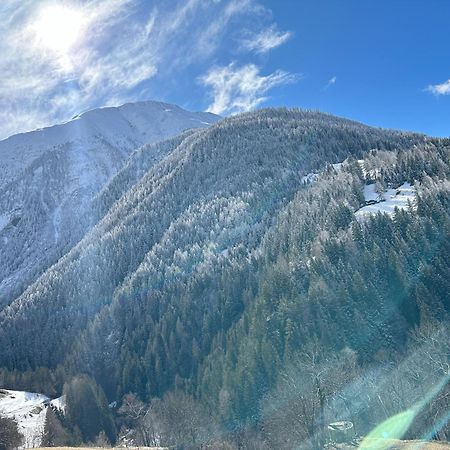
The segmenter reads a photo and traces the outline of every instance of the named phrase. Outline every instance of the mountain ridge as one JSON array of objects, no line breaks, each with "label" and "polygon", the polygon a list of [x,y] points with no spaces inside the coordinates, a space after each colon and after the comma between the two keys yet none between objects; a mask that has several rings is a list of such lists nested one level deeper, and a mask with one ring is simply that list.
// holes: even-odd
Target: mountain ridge
[{"label": "mountain ridge", "polygon": [[[290,109],[265,109],[224,119],[208,128],[190,131],[134,150],[116,174],[92,197],[89,229],[77,243],[0,312],[0,384],[14,389],[41,392],[52,398],[67,394],[67,415],[62,421],[76,437],[77,411],[90,401],[94,416],[104,417],[92,432],[86,427],[83,439],[92,440],[103,429],[111,440],[115,439],[113,416],[121,427],[125,409],[136,404],[153,420],[126,425],[137,444],[149,444],[141,432],[153,433],[153,443],[199,448],[198,443],[234,442],[231,448],[249,448],[258,441],[262,448],[323,448],[328,436],[325,425],[340,419],[350,421],[362,436],[389,417],[423,401],[423,395],[439,382],[450,342],[445,335],[449,314],[450,146],[448,140],[376,128],[321,113]],[[440,413],[447,414],[448,387],[422,411],[408,437],[417,438],[432,427]],[[196,422],[194,433],[171,438],[175,415],[164,416],[167,407]]]},{"label": "mountain ridge", "polygon": [[[215,183],[216,197],[224,196],[247,195],[246,191],[252,186],[261,193],[266,192],[269,203],[275,205],[275,198],[281,198],[301,185],[300,167],[304,166],[305,174],[316,167],[318,161],[338,162],[350,155],[351,151],[345,149],[345,141],[359,155],[364,147],[368,150],[377,144],[395,146],[396,139],[400,143],[421,142],[425,137],[375,129],[350,121],[319,113],[280,109],[276,110],[265,110],[227,119],[204,131],[188,136],[175,152],[169,152],[168,157],[155,166],[138,182],[139,188],[132,187],[124,198],[117,200],[108,214],[112,218],[117,217],[118,222],[101,220],[93,230],[98,236],[92,246],[81,243],[78,248],[94,249],[100,243],[113,239],[116,234],[131,233],[131,224],[142,219],[146,225],[141,229],[141,224],[135,229],[138,233],[123,250],[128,256],[116,259],[116,266],[101,271],[97,274],[110,286],[116,282],[118,276],[125,278],[127,260],[133,261],[132,267],[138,266],[152,241],[145,244],[145,226],[155,227],[150,229],[159,236],[182,211],[191,202],[198,202],[193,192],[203,193],[203,202],[215,199],[207,183]],[[156,222],[155,212],[161,207],[158,189],[166,189],[165,196],[175,195],[179,201],[172,203],[174,216],[162,227],[162,221]],[[83,260],[97,268],[101,265],[105,267],[101,257],[110,264],[113,260],[110,256],[102,255],[103,251],[90,250],[90,255]],[[269,216],[266,205],[250,196],[246,202],[261,210],[256,215]],[[87,296],[91,298],[108,297],[114,291],[97,288]],[[315,155],[308,153],[309,140],[318,146]],[[68,285],[64,295],[78,295]],[[272,152],[276,143],[282,143],[279,154]],[[157,203],[151,207],[146,206],[153,195]],[[232,191],[224,185],[223,180],[229,180]],[[268,141],[262,143],[260,135],[265,133]],[[190,175],[185,175],[187,167],[194,172]],[[46,350],[47,354],[54,355],[54,350]],[[122,242],[116,249],[122,248],[126,238]],[[242,157],[242,164],[235,164]],[[199,167],[194,171],[191,166]],[[307,162],[306,156],[312,159]]]},{"label": "mountain ridge", "polygon": [[[209,113],[190,113],[174,105],[155,102],[125,104],[121,107],[92,110],[69,122],[41,130],[13,136],[0,142],[0,169],[2,173],[0,184],[0,306],[7,303],[33,278],[70,248],[85,233],[88,222],[80,224],[80,216],[88,220],[91,200],[122,167],[132,152],[146,143],[153,143],[178,134],[186,129],[207,126],[219,118]],[[74,228],[73,215],[77,218],[77,228]]]}]

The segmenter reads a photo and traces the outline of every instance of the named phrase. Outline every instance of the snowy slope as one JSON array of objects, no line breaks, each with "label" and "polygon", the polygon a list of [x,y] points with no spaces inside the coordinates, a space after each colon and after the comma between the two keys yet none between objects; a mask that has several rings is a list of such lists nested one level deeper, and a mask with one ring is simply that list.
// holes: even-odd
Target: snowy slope
[{"label": "snowy slope", "polygon": [[0,308],[20,294],[27,285],[73,246],[84,234],[90,225],[86,221],[92,199],[123,166],[132,152],[143,145],[156,142],[173,136],[187,129],[205,127],[218,120],[218,116],[208,113],[192,113],[173,105],[155,102],[142,102],[119,107],[103,108],[89,111],[64,124],[13,136],[0,142]]},{"label": "snowy slope", "polygon": [[375,203],[364,206],[355,213],[358,220],[363,220],[366,218],[378,213],[385,213],[391,216],[394,214],[396,208],[400,209],[415,208],[416,192],[415,188],[408,183],[404,183],[399,187],[395,189],[389,189],[381,195],[376,192],[375,188],[375,184],[366,185],[364,189],[365,202],[377,202]]},{"label": "snowy slope", "polygon": [[75,117],[67,123],[12,136],[0,142],[0,190],[31,165],[33,161],[46,153],[55,151],[65,144],[73,144],[77,148],[93,145],[107,144],[115,147],[126,154],[144,144],[158,141],[177,134],[186,129],[205,127],[217,121],[219,116],[209,113],[194,113],[186,111],[177,106],[158,102],[149,102],[132,103],[117,107],[111,107],[95,109]]},{"label": "snowy slope", "polygon": [[0,389],[0,414],[7,417],[13,418],[17,421],[19,430],[24,438],[22,448],[33,448],[41,445],[45,423],[46,411],[49,406],[63,410],[65,405],[63,398],[52,400],[41,394],[27,392],[6,390]]}]

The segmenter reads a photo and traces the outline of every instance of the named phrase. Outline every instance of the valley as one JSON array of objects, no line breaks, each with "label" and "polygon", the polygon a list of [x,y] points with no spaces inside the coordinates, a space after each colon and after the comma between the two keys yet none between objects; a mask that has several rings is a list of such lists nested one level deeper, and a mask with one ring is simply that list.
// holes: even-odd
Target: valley
[{"label": "valley", "polygon": [[[52,213],[28,217],[25,222],[36,231],[48,219],[48,238],[28,233],[29,245],[9,233],[8,242],[16,248],[26,245],[33,252],[43,245],[62,254],[58,260],[46,259],[26,286],[13,289],[19,293],[0,310],[0,385],[7,389],[4,408],[24,432],[26,447],[79,445],[87,443],[173,447],[181,442],[188,448],[233,448],[260,441],[261,448],[323,448],[328,439],[320,424],[350,420],[358,437],[366,436],[383,419],[427,400],[414,417],[414,425],[394,437],[419,440],[447,410],[448,386],[436,387],[445,376],[450,342],[445,331],[449,313],[447,297],[450,149],[449,141],[411,133],[377,129],[322,113],[284,109],[267,109],[223,119],[208,128],[184,131],[161,141],[136,147],[80,204],[75,210],[66,201],[75,191],[59,204],[40,203]],[[67,179],[89,186],[88,167],[79,161],[82,176],[46,177],[56,186]],[[65,398],[64,412],[48,408],[52,398]],[[13,395],[25,399],[17,408],[7,400]],[[89,161],[93,156],[81,149],[76,155]],[[91,115],[102,124],[102,110]],[[44,396],[17,391],[42,392]]]}]

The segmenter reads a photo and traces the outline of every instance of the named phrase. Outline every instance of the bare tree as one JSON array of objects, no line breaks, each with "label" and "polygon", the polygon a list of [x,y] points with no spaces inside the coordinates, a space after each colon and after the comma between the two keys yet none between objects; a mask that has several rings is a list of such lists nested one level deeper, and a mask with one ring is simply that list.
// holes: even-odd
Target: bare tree
[{"label": "bare tree", "polygon": [[104,431],[101,431],[93,443],[94,447],[99,448],[110,448],[111,446],[111,444]]},{"label": "bare tree", "polygon": [[354,374],[356,367],[356,358],[353,352],[349,351],[337,353],[326,352],[316,342],[304,350],[282,375],[276,388],[263,400],[263,431],[267,440],[272,448],[297,448],[322,449],[326,441],[327,416],[332,415],[328,404],[332,399]]},{"label": "bare tree", "polygon": [[159,437],[156,430],[157,421],[158,419],[155,413],[153,404],[147,405],[143,402],[134,394],[131,393],[124,396],[121,407],[119,408],[118,412],[122,419],[123,423],[121,434],[125,436],[127,440],[132,440],[135,445],[152,446],[157,446],[159,443]]},{"label": "bare tree", "polygon": [[422,369],[422,373],[417,375],[418,380],[423,379],[425,374],[430,383],[434,387],[429,388],[422,401],[423,406],[417,421],[423,423],[423,427],[427,430],[427,438],[433,437],[442,440],[450,440],[450,427],[448,423],[448,412],[450,408],[450,339],[448,331],[448,323],[439,323],[432,321],[428,321],[413,333],[412,340],[414,344],[412,348],[418,348],[415,352],[416,356],[416,360],[421,360],[418,366]]},{"label": "bare tree", "polygon": [[191,397],[181,392],[170,392],[161,399],[157,399],[153,401],[151,407],[152,411],[150,416],[156,425],[160,439],[160,445],[167,446],[180,446],[183,448],[193,448],[198,449],[205,448],[214,438],[215,433],[211,417],[205,410],[201,404],[197,402]]},{"label": "bare tree", "polygon": [[162,399],[155,398],[147,406],[133,394],[127,394],[124,398],[121,406],[118,411],[123,423],[121,433],[127,441],[134,445],[179,447],[184,448],[205,448],[215,439],[211,416],[206,413],[201,404],[195,401],[192,397],[180,392],[171,392],[164,395]]},{"label": "bare tree", "polygon": [[16,448],[22,444],[23,438],[19,432],[16,421],[10,418],[0,416],[0,450],[8,450]]}]

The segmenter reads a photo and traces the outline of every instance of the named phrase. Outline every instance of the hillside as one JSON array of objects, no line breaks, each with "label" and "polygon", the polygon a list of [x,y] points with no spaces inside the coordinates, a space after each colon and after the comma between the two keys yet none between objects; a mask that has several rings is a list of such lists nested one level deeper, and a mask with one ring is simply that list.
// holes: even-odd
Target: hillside
[{"label": "hillside", "polygon": [[[147,291],[169,287],[180,278],[195,271],[196,267],[212,265],[225,261],[224,252],[243,245],[247,252],[254,248],[278,208],[291,198],[300,185],[301,176],[327,162],[339,162],[352,154],[359,155],[373,147],[408,146],[423,138],[372,129],[347,121],[315,113],[280,111],[264,111],[224,121],[209,130],[189,136],[166,158],[156,165],[112,207],[86,238],[3,312],[1,339],[8,337],[8,329],[21,328],[23,342],[33,342],[25,336],[34,334],[34,326],[45,336],[45,349],[35,340],[36,347],[15,345],[14,355],[10,354],[5,340],[1,363],[9,365],[21,362],[19,367],[54,366],[62,361],[69,349],[64,344],[69,344],[104,305],[131,289],[141,291],[133,286],[145,279]],[[65,330],[67,340],[61,341],[57,330]],[[149,275],[159,264],[163,265],[154,276]],[[122,178],[117,176],[119,191]],[[63,314],[68,307],[71,314]],[[182,253],[192,253],[183,258]],[[16,341],[16,331],[11,336]],[[28,326],[19,325],[23,320]]]},{"label": "hillside", "polygon": [[[91,200],[122,167],[132,152],[143,145],[157,142],[178,134],[187,129],[205,127],[217,121],[218,117],[208,113],[191,113],[173,105],[154,102],[142,102],[114,108],[105,108],[89,111],[64,124],[13,136],[0,142],[0,308],[14,299],[39,275],[54,263],[78,241],[95,221],[91,213]],[[154,161],[161,157],[161,153],[155,152]]]},{"label": "hillside", "polygon": [[[340,419],[353,422],[357,436],[364,436],[379,423],[400,412],[414,410],[414,425],[405,437],[420,439],[442,420],[448,409],[448,387],[442,384],[450,345],[446,331],[449,318],[450,145],[447,140],[379,129],[316,112],[269,109],[232,117],[205,129],[190,132],[137,150],[93,199],[94,227],[68,252],[0,313],[0,382],[13,388],[35,389],[38,372],[40,389],[60,395],[64,383],[84,373],[105,392],[107,400],[122,405],[130,391],[146,404],[162,430],[152,432],[165,446],[195,438],[210,443],[230,436],[233,443],[261,442],[261,448],[322,448],[326,440],[325,425]],[[172,408],[201,419],[190,436],[166,429],[164,412]],[[142,445],[150,445],[139,433],[144,424],[130,423]],[[448,431],[444,423],[436,432],[446,438]]]}]

